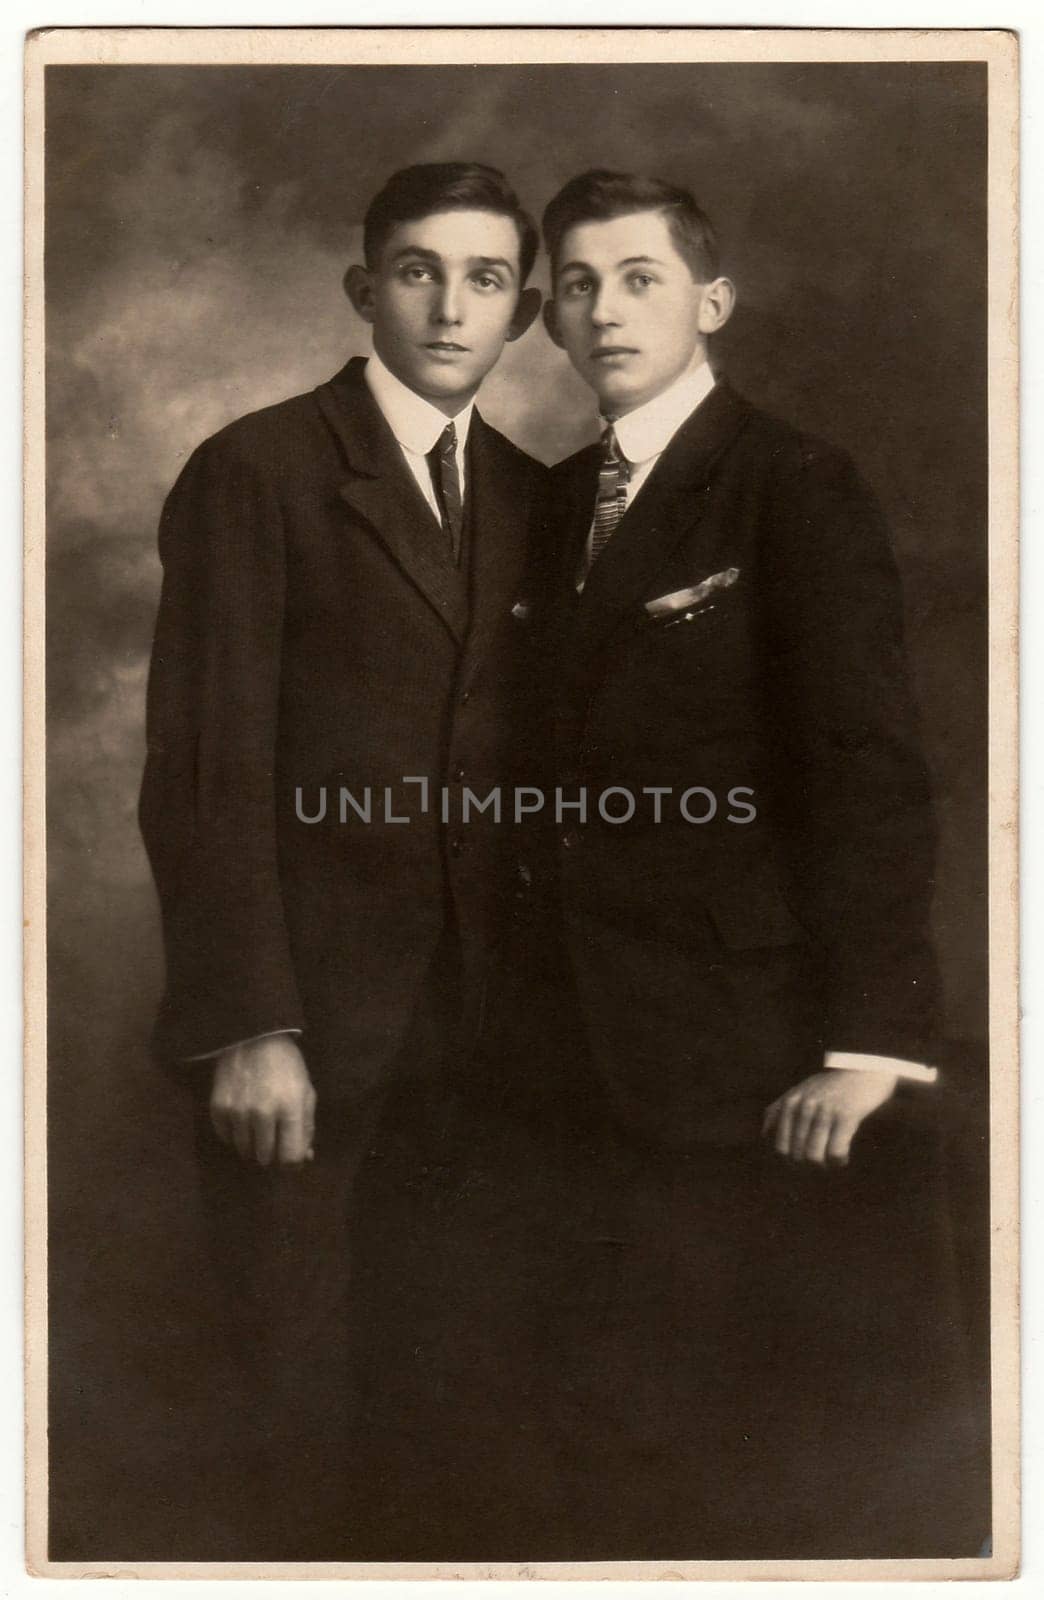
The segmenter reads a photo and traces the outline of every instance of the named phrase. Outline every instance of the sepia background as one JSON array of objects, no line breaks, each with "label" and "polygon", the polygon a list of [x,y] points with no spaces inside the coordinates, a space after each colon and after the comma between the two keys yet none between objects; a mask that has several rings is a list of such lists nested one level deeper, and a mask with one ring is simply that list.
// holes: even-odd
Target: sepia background
[{"label": "sepia background", "polygon": [[[691,187],[718,227],[740,304],[712,354],[748,398],[850,449],[887,509],[904,580],[910,645],[942,827],[935,916],[951,1041],[965,1062],[981,1062],[986,1038],[985,625],[986,540],[985,67],[974,65],[741,65],[583,67],[48,67],[47,80],[49,978],[53,1556],[166,1556],[173,1522],[192,1523],[172,1430],[190,1345],[199,1230],[185,1104],[149,1059],[147,1037],[163,977],[158,914],[134,814],[144,750],[142,705],[160,575],[154,536],[162,499],[194,445],[235,416],[320,383],[368,344],[339,287],[345,265],[358,256],[367,199],[395,168],[419,160],[478,159],[504,167],[535,216],[562,181],[591,164],[644,170]],[[592,400],[538,326],[508,350],[480,400],[486,417],[546,462],[560,459],[595,434]]]}]

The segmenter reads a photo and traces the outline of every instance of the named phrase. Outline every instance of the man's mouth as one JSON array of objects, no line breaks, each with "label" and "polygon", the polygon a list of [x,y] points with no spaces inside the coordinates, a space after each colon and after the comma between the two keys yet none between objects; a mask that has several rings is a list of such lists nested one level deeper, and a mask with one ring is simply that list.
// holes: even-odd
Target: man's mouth
[{"label": "man's mouth", "polygon": [[638,355],[639,351],[633,347],[613,346],[606,345],[593,348],[591,355],[593,360],[603,360]]},{"label": "man's mouth", "polygon": [[432,341],[425,346],[430,350],[451,353],[467,353],[468,348],[452,341]]}]

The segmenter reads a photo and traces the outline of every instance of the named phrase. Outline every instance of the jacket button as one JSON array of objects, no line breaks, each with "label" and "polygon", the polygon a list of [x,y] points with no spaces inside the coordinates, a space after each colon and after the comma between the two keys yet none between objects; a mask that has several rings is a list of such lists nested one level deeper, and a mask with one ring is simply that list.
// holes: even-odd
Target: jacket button
[{"label": "jacket button", "polygon": [[461,693],[460,702],[463,705],[467,705],[471,698],[472,692],[470,689],[466,689]]},{"label": "jacket button", "polygon": [[450,841],[450,848],[451,854],[455,857],[459,857],[462,853],[464,849],[464,838],[460,835],[454,835]]},{"label": "jacket button", "polygon": [[463,766],[459,763],[454,769],[452,774],[453,782],[462,783],[465,775]]},{"label": "jacket button", "polygon": [[579,842],[579,837],[575,830],[568,830],[561,835],[561,844],[566,849],[573,849]]}]

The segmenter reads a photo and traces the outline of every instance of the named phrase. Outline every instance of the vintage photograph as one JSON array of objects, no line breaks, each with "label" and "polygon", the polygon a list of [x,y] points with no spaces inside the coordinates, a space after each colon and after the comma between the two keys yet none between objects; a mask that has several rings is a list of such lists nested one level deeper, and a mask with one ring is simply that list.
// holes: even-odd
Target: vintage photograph
[{"label": "vintage photograph", "polygon": [[1017,1561],[1015,869],[1016,333],[1013,324],[1017,46],[1013,35],[485,30],[96,30],[45,33],[28,41],[27,861],[42,920],[29,956],[30,1558],[38,1573],[356,1572],[565,1573],[836,1575],[1010,1575]]}]

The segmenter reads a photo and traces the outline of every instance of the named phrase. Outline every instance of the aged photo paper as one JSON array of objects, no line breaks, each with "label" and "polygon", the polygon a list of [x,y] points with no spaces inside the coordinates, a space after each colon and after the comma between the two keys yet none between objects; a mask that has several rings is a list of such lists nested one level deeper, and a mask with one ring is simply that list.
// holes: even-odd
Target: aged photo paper
[{"label": "aged photo paper", "polygon": [[39,31],[26,46],[25,728],[28,1569],[41,1577],[1010,1579],[1019,1566],[1017,878],[1018,418],[1018,39],[1004,30],[97,28]]}]

